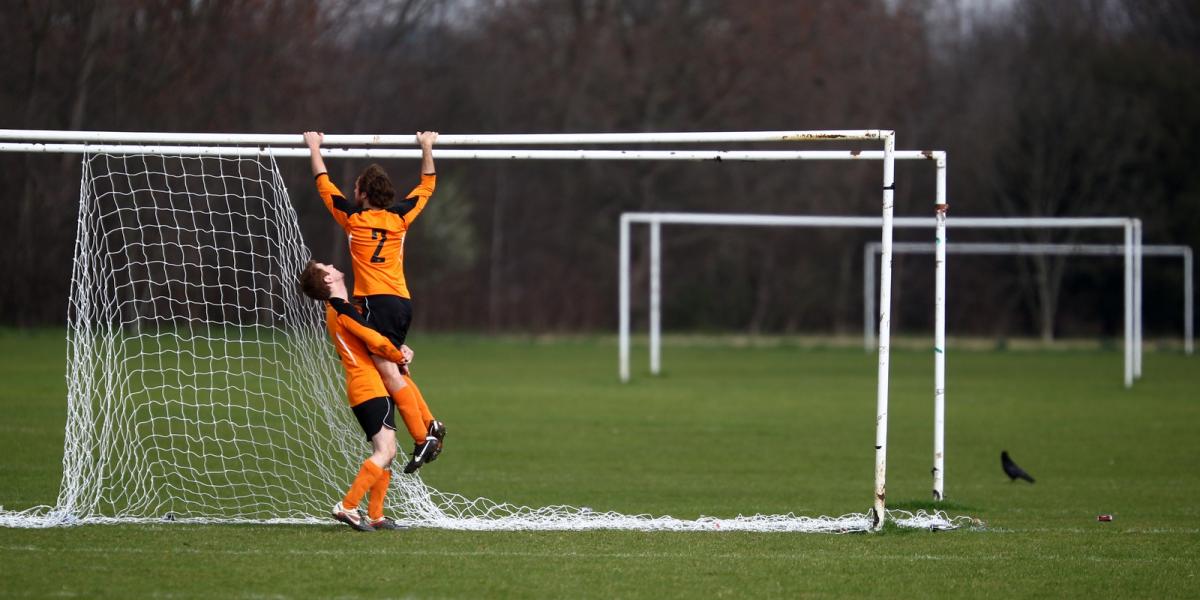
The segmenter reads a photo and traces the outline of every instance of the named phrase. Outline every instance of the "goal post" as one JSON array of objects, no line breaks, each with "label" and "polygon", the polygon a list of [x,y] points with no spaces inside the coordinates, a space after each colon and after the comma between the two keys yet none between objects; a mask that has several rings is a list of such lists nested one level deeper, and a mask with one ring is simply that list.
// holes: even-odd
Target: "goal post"
[{"label": "goal post", "polygon": [[[688,143],[873,141],[882,144],[881,247],[886,262],[890,256],[894,192],[895,136],[891,130],[840,130],[828,131],[708,132],[615,134],[440,135],[438,159],[773,161],[844,159],[863,151],[628,150],[492,148],[455,149],[451,146],[507,146]],[[217,161],[258,157],[273,164],[276,158],[309,156],[299,135],[122,133],[0,130],[0,152],[79,153],[89,157],[127,156],[210,157]],[[704,518],[695,521],[627,516],[565,507],[554,510],[514,506],[483,499],[472,500],[426,488],[417,477],[392,480],[401,489],[393,497],[410,523],[459,529],[710,529],[716,519]],[[787,515],[758,515],[719,520],[720,529],[767,531],[840,531],[880,528],[887,517],[885,495],[890,319],[890,271],[885,267],[881,272],[874,501],[869,514],[817,519]],[[322,151],[326,157],[414,158],[420,155],[412,136],[327,136]],[[187,285],[170,274],[171,257],[146,259],[143,271],[155,276],[157,298],[140,300],[146,310],[178,311],[171,298]],[[222,317],[204,327],[214,335],[192,336],[219,340],[223,329],[242,325],[221,320],[240,312],[242,286],[237,282],[225,287],[201,285],[201,297],[210,305],[215,293]],[[143,498],[121,500],[133,510],[111,517],[102,512],[74,512],[72,518],[94,521],[156,519],[158,508],[144,504],[144,495],[156,491],[147,479],[130,487]],[[308,342],[322,340],[316,308],[294,297],[294,290],[274,308],[296,319]],[[215,472],[236,479],[253,453],[239,452],[207,458],[193,469],[199,477],[211,479]],[[353,427],[344,427],[347,416],[326,406],[313,419],[328,421],[335,451],[349,457],[354,451]],[[241,363],[237,368],[214,367],[210,374],[238,394],[252,388],[238,378],[257,376],[257,370]],[[233,518],[221,513],[214,520],[269,520],[248,493],[235,501],[239,508]],[[96,460],[96,445],[111,445],[115,440],[110,432],[87,439],[87,449],[64,448],[77,460]],[[154,190],[175,200],[207,202],[212,192],[202,186],[195,188]],[[295,265],[265,258],[252,251],[251,265],[287,279]],[[237,435],[238,417],[218,418],[213,431],[187,433],[205,441],[216,435]],[[125,380],[120,385],[174,386],[209,395],[213,384]],[[959,524],[942,516],[905,515],[900,511],[899,523],[918,526]],[[325,498],[339,478],[318,474],[314,489],[296,494]],[[311,522],[319,512],[309,506],[299,506],[284,518]],[[159,228],[132,227],[101,218],[113,231],[158,233]],[[68,403],[86,402],[93,412],[78,418],[93,418],[110,406],[92,404],[92,398],[68,397]],[[292,262],[309,255],[301,240],[294,240],[288,250]],[[207,306],[169,313],[171,319],[186,321],[199,311],[215,310]],[[225,248],[220,241],[196,244],[195,257]],[[83,371],[95,386],[113,386],[113,381],[102,373]],[[332,367],[315,359],[303,365],[338,379]],[[271,344],[271,339],[239,340],[235,350]],[[136,428],[122,435],[177,436],[169,426],[165,434]],[[281,202],[281,219],[296,221],[289,202]],[[173,359],[196,354],[168,348],[159,352]],[[203,521],[208,508],[200,500],[190,514]],[[154,465],[161,469],[172,469],[172,459],[160,455]],[[10,513],[0,513],[0,524],[16,523]],[[279,380],[265,386],[261,393],[275,394]],[[128,399],[128,389],[114,389],[114,398]],[[87,323],[79,322],[77,335],[90,335]],[[264,181],[280,181],[278,171],[261,176]],[[227,226],[236,232],[241,223],[211,228],[223,233]],[[310,397],[316,390],[302,384],[299,389]],[[244,480],[227,484],[235,487],[255,484]],[[165,213],[174,221],[187,211]],[[104,313],[119,322],[120,310]],[[92,347],[94,356],[103,356],[104,347]],[[153,401],[121,410],[139,410]],[[164,186],[174,185],[171,178],[161,177]],[[64,480],[63,493],[71,493],[69,482]],[[196,268],[211,268],[208,263],[196,262]],[[120,327],[140,327],[138,320]],[[278,332],[267,326],[266,338]],[[77,279],[75,286],[92,285]]]},{"label": "goal post", "polygon": [[[951,254],[1007,256],[1054,255],[1060,256],[1123,257],[1130,253],[1123,244],[992,243],[971,242],[957,244],[947,249]],[[1136,254],[1141,257],[1140,263],[1147,257],[1180,259],[1182,274],[1182,345],[1185,354],[1192,355],[1194,350],[1193,267],[1193,250],[1190,246],[1176,245],[1142,244]],[[864,246],[864,268],[863,285],[866,316],[873,304],[875,282],[872,275],[879,250],[878,242],[867,242]],[[916,242],[898,242],[893,245],[894,254],[933,254],[935,248],[927,244]],[[1143,314],[1142,299],[1144,284],[1142,269],[1134,270],[1133,299],[1135,316]],[[873,344],[874,332],[872,319],[864,317],[864,347]],[[1142,345],[1143,336],[1141,318],[1135,318],[1135,344]]]}]

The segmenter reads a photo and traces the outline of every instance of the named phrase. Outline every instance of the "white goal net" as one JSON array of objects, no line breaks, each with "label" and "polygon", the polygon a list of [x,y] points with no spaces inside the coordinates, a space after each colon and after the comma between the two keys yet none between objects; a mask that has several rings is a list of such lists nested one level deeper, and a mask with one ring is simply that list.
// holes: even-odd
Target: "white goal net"
[{"label": "white goal net", "polygon": [[[62,483],[56,505],[0,513],[0,525],[31,527],[114,522],[236,522],[333,523],[328,510],[344,491],[369,448],[345,402],[342,371],[326,335],[322,307],[298,293],[294,279],[310,257],[275,160],[270,156],[206,156],[101,153],[84,155],[69,321],[67,366],[68,400]],[[871,529],[872,520],[867,513],[828,517],[761,515],[689,520],[645,515],[626,515],[567,506],[531,508],[440,492],[426,486],[418,476],[396,474],[388,498],[387,513],[406,525],[461,529],[563,529],[726,530],[846,532]],[[890,511],[900,526],[946,528],[971,522],[965,517]]]}]

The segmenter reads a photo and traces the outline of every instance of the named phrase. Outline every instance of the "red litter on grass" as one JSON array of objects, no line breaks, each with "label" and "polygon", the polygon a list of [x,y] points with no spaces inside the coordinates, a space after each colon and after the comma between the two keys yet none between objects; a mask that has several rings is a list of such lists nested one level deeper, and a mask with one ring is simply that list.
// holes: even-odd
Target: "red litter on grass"
[{"label": "red litter on grass", "polygon": [[1113,516],[1110,514],[1102,514],[1097,516],[1097,521],[1102,522],[1110,522],[1113,520]]}]

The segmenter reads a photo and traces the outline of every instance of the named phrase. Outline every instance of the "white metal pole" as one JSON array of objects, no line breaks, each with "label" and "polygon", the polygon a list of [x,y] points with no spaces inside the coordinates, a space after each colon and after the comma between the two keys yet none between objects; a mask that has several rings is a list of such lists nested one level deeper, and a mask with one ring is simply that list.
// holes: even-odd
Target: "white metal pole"
[{"label": "white metal pole", "polygon": [[[676,143],[762,142],[781,142],[883,139],[892,132],[881,130],[778,130],[766,131],[600,133],[524,134],[441,134],[437,141],[438,146],[608,144]],[[300,133],[284,134],[183,133],[0,129],[0,140],[29,142],[153,144],[160,143],[206,145],[223,144],[289,146],[304,146],[303,137]],[[417,146],[414,134],[326,134],[322,146]]]},{"label": "white metal pole", "polygon": [[631,222],[628,215],[623,214],[620,219],[619,232],[619,376],[621,382],[628,382],[630,378],[630,234]]},{"label": "white metal pole", "polygon": [[[1128,247],[1124,244],[1048,244],[1026,243],[981,243],[965,242],[946,247],[946,254],[998,255],[1124,256]],[[1166,257],[1178,257],[1182,259],[1183,315],[1182,337],[1185,352],[1191,355],[1193,343],[1193,315],[1192,248],[1181,245],[1141,245],[1143,264],[1147,256]],[[897,242],[893,244],[893,254],[910,253],[936,254],[936,246],[922,243]],[[879,242],[871,241],[864,244],[864,253],[873,259],[879,252]],[[875,282],[864,278],[865,294],[875,297]]]},{"label": "white metal pole", "polygon": [[[991,243],[961,242],[947,248],[947,254],[992,255],[1038,255],[1119,257],[1124,255],[1125,244],[1065,244],[1043,243]],[[1182,257],[1188,247],[1176,245],[1143,245],[1143,257],[1154,256],[1173,256]],[[917,242],[893,242],[893,254],[914,253],[935,254],[935,245]],[[878,242],[868,242],[866,246],[878,253]],[[948,221],[948,225],[958,225]]]},{"label": "white metal pole", "polygon": [[937,192],[935,212],[937,223],[935,234],[935,294],[934,371],[934,411],[933,486],[932,493],[934,501],[939,501],[945,498],[945,370],[946,335],[946,252],[948,243],[946,225],[948,206],[946,192],[946,167],[944,157],[937,165]]},{"label": "white metal pole", "polygon": [[[438,159],[526,160],[701,161],[721,161],[866,160],[865,153],[850,151],[806,150],[772,151],[740,150],[725,151],[715,150],[593,150],[571,149],[442,149],[435,150]],[[310,152],[306,148],[284,147],[230,146],[191,146],[157,145],[8,143],[0,142],[0,152],[46,153],[139,154],[157,154],[195,156],[307,158]],[[322,147],[322,156],[333,158],[419,159],[422,150],[405,148]]]},{"label": "white metal pole", "polygon": [[[882,217],[809,215],[784,215],[729,213],[645,212],[627,213],[633,223],[648,223],[653,220],[671,224],[760,226],[790,227],[799,226],[816,226],[840,228],[871,228],[882,227]],[[1128,226],[1129,219],[1121,217],[1042,217],[1038,218],[1016,217],[960,217],[947,224],[948,228],[1009,229],[1021,227],[1038,228],[1097,228],[1120,229]],[[936,228],[936,217],[895,217],[892,221],[895,228]]]},{"label": "white metal pole", "polygon": [[661,293],[660,289],[661,281],[661,250],[660,246],[661,238],[661,224],[657,221],[652,221],[649,227],[650,247],[650,291],[649,305],[650,313],[649,333],[650,355],[650,371],[652,375],[659,375],[661,368],[660,360],[661,336]]},{"label": "white metal pole", "polygon": [[886,520],[886,470],[889,386],[890,324],[893,224],[894,208],[894,165],[895,137],[893,132],[884,139],[882,214],[882,226],[879,316],[879,356],[875,447],[876,451],[873,514],[873,530],[881,529]]},{"label": "white metal pole", "polygon": [[1193,277],[1193,250],[1189,247],[1186,248],[1183,256],[1184,266],[1184,324],[1185,334],[1184,343],[1186,355],[1193,355],[1193,328],[1194,324],[1193,305],[1194,300]]},{"label": "white metal pole", "polygon": [[1142,378],[1143,328],[1143,229],[1141,220],[1134,218],[1134,225],[1134,321],[1134,375],[1135,381]]},{"label": "white metal pole", "polygon": [[1127,220],[1124,230],[1124,243],[1125,247],[1124,256],[1124,384],[1126,388],[1131,388],[1133,383],[1133,307],[1132,303],[1133,291],[1133,233],[1131,220]]},{"label": "white metal pole", "polygon": [[868,242],[863,254],[863,303],[864,307],[863,320],[864,351],[869,352],[875,350],[876,296],[875,281],[876,277],[875,270],[875,254],[878,248],[878,242]]}]

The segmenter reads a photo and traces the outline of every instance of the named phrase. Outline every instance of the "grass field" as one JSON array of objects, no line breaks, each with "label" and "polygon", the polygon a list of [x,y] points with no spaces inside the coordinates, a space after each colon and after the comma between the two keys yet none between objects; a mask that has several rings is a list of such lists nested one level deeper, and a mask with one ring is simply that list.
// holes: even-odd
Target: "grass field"
[{"label": "grass field", "polygon": [[[932,532],[889,530],[876,534],[457,532],[429,530],[359,534],[341,526],[91,526],[45,530],[0,529],[0,597],[443,598],[520,597],[1200,597],[1200,357],[1148,352],[1142,381],[1131,391],[1121,388],[1121,355],[1114,351],[952,351],[948,358],[947,490],[950,513],[975,515],[988,523],[985,531]],[[651,378],[637,366],[632,384],[616,382],[616,344],[609,338],[536,341],[414,336],[419,357],[414,374],[435,411],[451,428],[444,456],[422,472],[436,489],[529,505],[570,504],[623,512],[722,517],[758,513],[837,514],[866,511],[871,501],[875,402],[875,358],[856,349],[808,349],[784,345],[731,349],[712,344],[670,345],[664,351],[665,377]],[[65,404],[63,331],[0,332],[0,503],[8,510],[55,502],[60,477]],[[891,506],[921,508],[927,503],[932,432],[932,360],[928,352],[900,351],[893,353],[888,489]],[[1037,478],[1035,485],[1009,483],[998,466],[1002,448]],[[1101,512],[1115,515],[1111,523],[1096,522]]]}]

